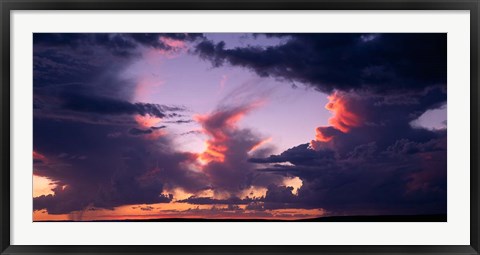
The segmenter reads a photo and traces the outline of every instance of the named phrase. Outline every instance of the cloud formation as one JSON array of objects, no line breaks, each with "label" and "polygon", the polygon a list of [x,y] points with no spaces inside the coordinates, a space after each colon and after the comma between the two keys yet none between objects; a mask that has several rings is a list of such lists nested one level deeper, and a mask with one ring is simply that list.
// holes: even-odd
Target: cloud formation
[{"label": "cloud formation", "polygon": [[97,46],[109,51],[112,55],[123,57],[129,57],[133,54],[135,54],[135,50],[140,47],[146,47],[168,51],[175,50],[183,45],[184,42],[191,42],[203,38],[203,34],[179,33],[168,33],[164,34],[160,33],[123,33],[119,34],[111,33],[34,33],[34,46],[53,47],[67,47],[73,49],[78,49],[87,46]]},{"label": "cloud formation", "polygon": [[[274,155],[264,158],[253,158],[249,161],[261,164],[271,164],[261,170],[282,175],[298,176],[304,182],[296,197],[284,190],[285,197],[276,201],[295,201],[296,206],[307,208],[319,207],[338,214],[378,214],[405,213],[405,214],[446,212],[446,130],[430,130],[412,127],[409,123],[421,115],[423,110],[433,107],[443,101],[443,97],[431,96],[439,91],[429,90],[420,96],[416,103],[410,105],[382,104],[383,97],[362,95],[352,92],[348,93],[334,94],[336,98],[340,96],[342,100],[342,111],[333,111],[331,126],[317,128],[317,137],[309,144],[305,144],[294,147],[278,155]],[[355,125],[347,125],[348,121],[338,121],[344,117],[336,117],[336,113],[349,116],[362,116],[362,120]],[[277,192],[279,187],[269,188]],[[266,201],[271,193],[267,192]]]},{"label": "cloud formation", "polygon": [[[173,196],[164,193],[164,189],[179,186],[191,192],[203,189],[208,185],[202,173],[192,171],[186,166],[197,159],[193,154],[176,152],[169,137],[164,136],[162,130],[168,128],[160,123],[164,119],[175,121],[186,109],[180,106],[172,106],[146,102],[133,102],[132,97],[135,87],[135,82],[120,77],[119,73],[134,60],[141,56],[143,47],[167,50],[177,47],[180,41],[190,42],[201,35],[174,34],[34,34],[34,146],[36,154],[34,158],[34,175],[49,177],[55,184],[53,195],[36,197],[33,201],[34,210],[46,209],[49,214],[61,214],[85,210],[92,207],[112,209],[120,205],[136,204],[169,203]],[[78,157],[67,157],[63,155],[83,155]]]},{"label": "cloud formation", "polygon": [[223,107],[209,114],[196,116],[196,120],[202,125],[202,132],[210,138],[206,142],[206,148],[204,152],[198,155],[199,160],[204,164],[202,171],[207,174],[214,190],[221,192],[227,192],[233,196],[239,195],[243,190],[247,189],[251,186],[265,186],[269,182],[278,182],[279,178],[274,176],[258,178],[255,173],[254,165],[248,161],[249,156],[248,152],[255,148],[260,143],[263,141],[262,137],[248,129],[238,128],[237,123],[243,116],[262,104],[256,101],[227,108]]},{"label": "cloud formation", "polygon": [[[34,38],[34,174],[52,179],[53,194],[33,198],[34,210],[46,210],[50,214],[61,214],[91,210],[97,208],[111,210],[122,205],[140,205],[141,211],[154,211],[150,204],[167,203],[222,206],[210,210],[192,209],[183,212],[190,217],[196,213],[210,217],[238,217],[243,212],[271,218],[273,210],[299,210],[313,209],[336,215],[446,213],[446,129],[429,130],[412,124],[427,111],[437,109],[446,104],[446,34],[266,34],[267,37],[282,38],[281,44],[227,48],[224,42],[214,43],[201,34],[52,34],[35,33]],[[244,117],[263,106],[270,91],[259,89],[252,93],[248,88],[260,86],[255,82],[245,84],[227,94],[211,112],[189,116],[194,109],[157,102],[137,102],[134,97],[137,84],[119,74],[147,51],[157,51],[163,54],[189,52],[219,67],[224,66],[246,68],[261,77],[271,77],[289,83],[301,83],[316,90],[311,93],[327,93],[329,102],[325,107],[331,114],[327,125],[311,126],[311,139],[275,155],[266,145],[271,137],[239,124]],[[198,125],[199,129],[182,130],[179,136],[204,139],[205,150],[199,153],[180,151],[175,136],[169,132],[173,126]],[[184,193],[182,199],[169,194],[179,190]],[[299,180],[299,185],[287,184],[291,179]],[[286,121],[292,112],[283,112]],[[234,84],[234,75],[227,82]],[[325,111],[320,107],[312,111]]]},{"label": "cloud formation", "polygon": [[374,92],[384,92],[414,90],[420,90],[431,85],[446,84],[447,53],[446,33],[418,33],[404,34],[388,33],[382,34],[326,33],[319,34],[299,33],[297,34],[266,34],[266,36],[273,37],[287,38],[286,42],[280,45],[264,47],[239,47],[231,49],[227,49],[224,42],[215,43],[211,41],[205,40],[199,43],[196,48],[196,53],[202,58],[209,61],[216,67],[226,64],[247,68],[253,71],[261,77],[271,77],[292,82],[298,82],[307,84],[323,92],[330,93],[336,90],[368,90]]}]

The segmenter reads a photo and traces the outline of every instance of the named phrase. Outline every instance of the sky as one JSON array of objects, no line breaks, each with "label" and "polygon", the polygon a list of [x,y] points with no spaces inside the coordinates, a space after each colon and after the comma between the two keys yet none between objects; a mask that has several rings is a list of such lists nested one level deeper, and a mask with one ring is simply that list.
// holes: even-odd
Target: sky
[{"label": "sky", "polygon": [[85,221],[98,220],[199,218],[232,220],[239,219],[262,219],[295,220],[329,216],[446,214],[447,96],[447,35],[438,33],[370,34],[347,33],[281,34],[214,33],[199,34],[181,33],[88,34],[84,33],[34,33],[33,52],[33,221],[64,220]]}]

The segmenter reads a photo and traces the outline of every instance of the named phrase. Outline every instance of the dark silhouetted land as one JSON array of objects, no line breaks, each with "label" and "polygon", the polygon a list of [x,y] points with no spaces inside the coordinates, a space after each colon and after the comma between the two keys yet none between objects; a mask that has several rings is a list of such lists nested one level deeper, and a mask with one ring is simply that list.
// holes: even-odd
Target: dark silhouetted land
[{"label": "dark silhouetted land", "polygon": [[[373,215],[365,216],[335,216],[312,218],[306,219],[290,220],[268,219],[219,219],[185,218],[173,218],[151,219],[136,219],[132,220],[128,219],[124,220],[103,220],[81,221],[84,222],[447,222],[447,214],[433,214],[431,215],[389,215],[371,216]],[[67,220],[68,221],[54,221],[57,222],[75,222]],[[50,221],[35,221],[38,222],[52,222]]]}]

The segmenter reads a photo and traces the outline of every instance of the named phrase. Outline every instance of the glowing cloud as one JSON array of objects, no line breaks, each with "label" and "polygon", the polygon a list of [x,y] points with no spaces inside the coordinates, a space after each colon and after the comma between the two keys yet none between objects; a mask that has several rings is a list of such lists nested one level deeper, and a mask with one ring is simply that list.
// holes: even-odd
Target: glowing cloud
[{"label": "glowing cloud", "polygon": [[203,165],[213,161],[218,162],[225,162],[225,155],[228,149],[229,136],[237,129],[236,124],[240,119],[257,106],[257,104],[253,104],[222,111],[218,111],[211,114],[203,115],[195,115],[194,119],[202,125],[202,132],[210,137],[205,143],[206,150],[198,155],[198,159]]},{"label": "glowing cloud", "polygon": [[333,136],[329,136],[327,135],[322,131],[324,127],[319,127],[315,130],[316,132],[315,140],[317,141],[324,142],[328,142],[332,140],[333,138]]},{"label": "glowing cloud", "polygon": [[186,45],[185,41],[175,39],[161,36],[160,38],[159,36],[159,41],[164,45],[166,46],[165,49],[155,49],[154,51],[158,53],[168,59],[176,58],[177,56],[187,48],[187,43]]},{"label": "glowing cloud", "polygon": [[161,118],[149,115],[150,114],[147,114],[143,116],[141,115],[135,115],[135,117],[134,117],[137,123],[141,126],[145,128],[149,128],[154,126],[160,122],[161,120]]},{"label": "glowing cloud", "polygon": [[334,115],[328,120],[329,126],[318,127],[315,130],[316,133],[315,140],[311,140],[310,147],[316,150],[320,148],[322,144],[330,142],[339,132],[344,133],[348,133],[352,128],[361,126],[363,121],[361,117],[357,114],[353,112],[347,98],[346,94],[339,92],[335,92],[328,97],[329,101],[326,105],[325,108],[330,111]]},{"label": "glowing cloud", "polygon": [[158,117],[152,116],[148,114],[147,114],[143,116],[141,115],[135,115],[135,120],[140,127],[144,128],[148,128],[148,133],[146,133],[141,136],[140,137],[144,139],[151,140],[155,140],[165,135],[166,131],[162,128],[157,128],[154,126],[161,122],[162,119]]},{"label": "glowing cloud", "polygon": [[296,195],[298,194],[298,190],[303,186],[303,181],[298,177],[287,177],[286,179],[285,177],[283,184],[288,187],[293,187],[294,190],[291,192]]},{"label": "glowing cloud", "polygon": [[330,100],[325,107],[325,108],[333,113],[333,116],[329,120],[329,124],[335,128],[343,132],[343,133],[347,133],[352,127],[357,127],[361,125],[361,118],[350,110],[348,104],[347,100],[344,94],[336,92],[331,95],[327,98]]},{"label": "glowing cloud", "polygon": [[182,49],[186,47],[186,45],[184,41],[180,40],[173,39],[168,37],[161,36],[159,39],[162,43],[174,49]]},{"label": "glowing cloud", "polygon": [[[261,105],[263,101],[258,100],[253,102],[243,104],[234,107],[230,106],[224,106],[209,114],[193,116],[194,118],[202,127],[202,131],[208,138],[205,142],[205,150],[197,155],[197,160],[201,166],[200,171],[206,174],[210,183],[210,187],[214,190],[215,194],[220,193],[224,193],[229,197],[240,197],[246,189],[249,189],[252,185],[263,186],[267,184],[259,184],[255,173],[255,165],[249,162],[249,151],[255,150],[270,139],[263,139],[248,129],[238,127],[238,122],[247,114]],[[264,182],[270,183],[274,180],[266,180],[265,178]],[[275,176],[275,180],[279,178]]]},{"label": "glowing cloud", "polygon": [[155,140],[161,137],[166,135],[168,133],[165,130],[161,129],[156,129],[152,130],[152,133],[142,136],[144,138],[150,140]]},{"label": "glowing cloud", "polygon": [[266,194],[268,189],[264,187],[252,186],[248,188],[244,190],[243,190],[239,197],[244,199],[247,198],[258,198],[265,197]]},{"label": "glowing cloud", "polygon": [[206,149],[204,152],[200,154],[198,159],[202,164],[206,164],[212,161],[223,162],[224,162],[225,158],[225,152],[229,149],[225,146],[221,144],[215,144],[216,142],[220,142],[222,141],[210,142],[212,141],[207,141],[206,143],[205,141]]},{"label": "glowing cloud", "polygon": [[49,178],[38,176],[34,174],[33,177],[33,197],[39,197],[43,195],[53,195],[54,193],[53,189],[57,186],[57,185],[52,182]]},{"label": "glowing cloud", "polygon": [[252,152],[256,150],[263,145],[271,141],[273,139],[270,137],[265,139],[264,139],[259,142],[253,146],[251,148],[249,151],[250,152]]},{"label": "glowing cloud", "polygon": [[33,153],[33,158],[34,162],[36,160],[44,162],[48,161],[47,160],[47,158],[43,155],[39,153],[34,150]]},{"label": "glowing cloud", "polygon": [[[38,175],[38,171],[34,168],[33,179],[33,198],[38,197],[44,195],[53,195],[54,193],[53,189],[57,188],[57,184],[51,179],[44,176]],[[33,159],[35,165],[35,162],[50,163],[46,156],[34,150],[32,154],[33,154]]]}]

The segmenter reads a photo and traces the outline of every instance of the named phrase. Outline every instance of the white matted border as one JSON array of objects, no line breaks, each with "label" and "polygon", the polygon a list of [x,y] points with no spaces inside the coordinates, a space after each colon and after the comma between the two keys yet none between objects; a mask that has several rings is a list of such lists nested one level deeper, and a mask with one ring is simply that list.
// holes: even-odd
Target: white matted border
[{"label": "white matted border", "polygon": [[[272,244],[385,245],[469,245],[469,215],[470,127],[470,11],[20,11],[11,11],[11,133],[11,245],[93,245],[106,244],[110,245],[217,244]],[[448,36],[448,223],[291,223],[255,223],[251,222],[199,223],[172,222],[162,223],[55,223],[36,223],[32,222],[32,92],[33,69],[32,52],[32,36],[33,32],[446,32]]]}]

